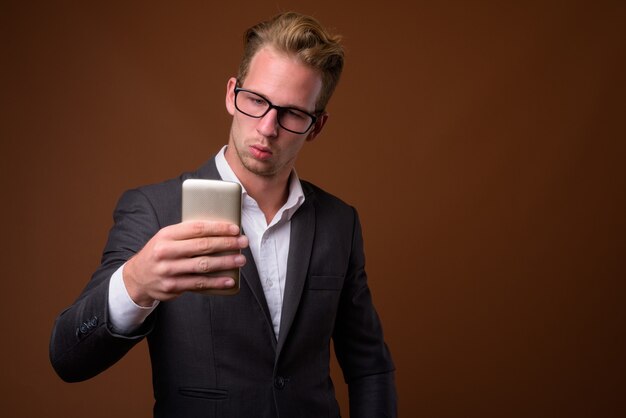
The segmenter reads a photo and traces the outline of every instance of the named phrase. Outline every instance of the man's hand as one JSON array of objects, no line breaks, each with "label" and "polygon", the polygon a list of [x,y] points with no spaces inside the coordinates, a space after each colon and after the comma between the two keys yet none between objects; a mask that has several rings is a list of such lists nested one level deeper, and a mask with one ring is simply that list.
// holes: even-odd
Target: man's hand
[{"label": "man's hand", "polygon": [[213,255],[227,251],[240,250],[248,246],[248,238],[240,234],[240,228],[230,223],[205,221],[188,221],[163,228],[148,241],[145,247],[127,262],[123,271],[124,282],[131,299],[140,306],[150,306],[157,300],[163,301],[173,299],[186,291],[206,289],[226,289],[235,285],[230,277],[207,277],[201,274],[241,267],[247,262],[242,254],[222,255]]}]

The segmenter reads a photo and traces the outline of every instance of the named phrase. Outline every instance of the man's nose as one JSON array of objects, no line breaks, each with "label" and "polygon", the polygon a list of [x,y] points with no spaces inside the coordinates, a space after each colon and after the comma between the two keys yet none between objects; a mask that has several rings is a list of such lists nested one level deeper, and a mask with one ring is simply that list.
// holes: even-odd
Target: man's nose
[{"label": "man's nose", "polygon": [[270,111],[263,116],[259,121],[257,127],[257,131],[266,137],[273,137],[277,136],[278,132],[278,113],[277,109],[270,109]]}]

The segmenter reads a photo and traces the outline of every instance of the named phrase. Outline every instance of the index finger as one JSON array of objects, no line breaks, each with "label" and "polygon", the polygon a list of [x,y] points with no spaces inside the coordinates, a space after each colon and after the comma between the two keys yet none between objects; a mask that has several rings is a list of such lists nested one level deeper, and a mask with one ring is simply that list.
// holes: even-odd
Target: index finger
[{"label": "index finger", "polygon": [[171,225],[163,229],[163,231],[169,239],[178,240],[183,240],[202,237],[215,236],[235,236],[240,234],[240,228],[236,225],[230,222],[220,221],[194,220],[192,221],[185,221],[178,224]]}]

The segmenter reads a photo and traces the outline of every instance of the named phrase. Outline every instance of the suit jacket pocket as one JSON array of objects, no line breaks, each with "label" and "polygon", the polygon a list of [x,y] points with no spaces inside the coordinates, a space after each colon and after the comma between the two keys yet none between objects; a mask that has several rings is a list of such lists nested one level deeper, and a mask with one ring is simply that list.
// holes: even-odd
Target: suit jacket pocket
[{"label": "suit jacket pocket", "polygon": [[341,290],[343,286],[344,277],[339,275],[327,276],[313,275],[309,277],[307,289],[312,290]]},{"label": "suit jacket pocket", "polygon": [[179,387],[179,393],[180,395],[188,397],[205,399],[212,400],[224,400],[228,398],[228,391],[226,390],[214,388],[208,388],[186,387]]}]

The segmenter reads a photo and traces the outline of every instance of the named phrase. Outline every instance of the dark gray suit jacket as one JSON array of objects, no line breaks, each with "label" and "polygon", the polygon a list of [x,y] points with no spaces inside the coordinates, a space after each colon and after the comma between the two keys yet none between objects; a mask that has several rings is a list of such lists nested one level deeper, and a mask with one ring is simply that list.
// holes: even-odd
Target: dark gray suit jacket
[{"label": "dark gray suit jacket", "polygon": [[394,366],[384,340],[379,319],[373,306],[365,272],[361,229],[356,210],[309,183],[302,181],[306,200],[293,217],[280,337],[276,339],[255,264],[249,249],[243,250],[248,261],[241,271],[241,290],[236,296],[210,296],[187,293],[172,301],[160,303],[135,335],[120,335],[109,325],[107,303],[109,279],[115,270],[141,249],[158,230],[181,220],[181,183],[187,178],[220,179],[213,158],[196,172],[184,174],[175,179],[126,192],[119,201],[100,267],[77,300],[57,318],[51,338],[50,357],[55,370],[65,381],[80,381],[95,376],[116,362],[142,338],[147,336],[152,364],[156,417],[283,417],[339,417],[339,411],[329,373],[330,338],[349,387],[351,417],[387,417],[396,415]]}]

